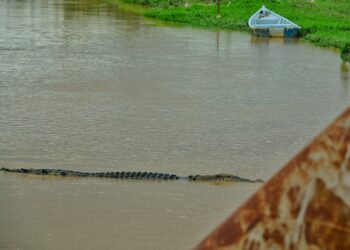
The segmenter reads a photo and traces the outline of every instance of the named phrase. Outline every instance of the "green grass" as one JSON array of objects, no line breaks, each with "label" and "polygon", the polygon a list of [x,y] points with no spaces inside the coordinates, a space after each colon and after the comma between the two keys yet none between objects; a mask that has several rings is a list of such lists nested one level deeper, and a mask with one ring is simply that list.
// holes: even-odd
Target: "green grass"
[{"label": "green grass", "polygon": [[[339,48],[341,52],[341,58],[345,61],[350,61],[350,0],[315,0],[312,2],[309,0],[271,0],[269,1],[264,1],[266,6],[274,11],[298,24],[302,27],[301,37],[308,41],[320,46],[333,47]],[[211,1],[197,0],[122,0],[122,1],[134,4],[144,5],[148,7],[143,14],[147,17],[154,18],[166,21],[180,23],[209,28],[218,28],[236,30],[248,30],[247,21],[251,15],[257,11],[262,5],[263,0],[221,0],[221,17],[217,19],[217,13],[216,4]],[[184,6],[187,2],[188,7]]]}]

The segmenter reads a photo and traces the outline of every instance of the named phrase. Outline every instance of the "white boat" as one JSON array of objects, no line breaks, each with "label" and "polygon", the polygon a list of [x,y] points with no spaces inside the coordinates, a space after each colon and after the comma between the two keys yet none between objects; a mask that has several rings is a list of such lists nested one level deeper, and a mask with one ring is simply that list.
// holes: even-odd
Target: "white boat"
[{"label": "white boat", "polygon": [[251,16],[248,22],[249,27],[253,30],[254,34],[258,36],[263,36],[284,37],[294,37],[298,36],[300,30],[300,26],[299,26],[287,19],[279,15],[268,9],[263,5],[256,13]]}]

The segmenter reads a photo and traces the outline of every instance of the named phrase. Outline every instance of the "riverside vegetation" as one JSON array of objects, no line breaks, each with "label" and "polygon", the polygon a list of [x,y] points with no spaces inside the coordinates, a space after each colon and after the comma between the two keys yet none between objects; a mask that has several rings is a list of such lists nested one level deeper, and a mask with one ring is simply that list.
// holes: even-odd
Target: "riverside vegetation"
[{"label": "riverside vegetation", "polygon": [[[342,60],[350,62],[350,0],[270,0],[264,2],[267,8],[271,9],[301,26],[301,37],[306,40],[320,46],[340,48]],[[189,24],[196,26],[210,28],[218,28],[244,31],[249,30],[247,23],[248,18],[259,9],[264,1],[260,0],[221,0],[220,9],[220,18],[217,17],[217,9],[216,2],[204,0],[122,0],[124,2],[132,4],[142,5],[147,7],[143,12],[144,16],[158,19],[170,22]],[[121,0],[109,0],[113,2]]]}]

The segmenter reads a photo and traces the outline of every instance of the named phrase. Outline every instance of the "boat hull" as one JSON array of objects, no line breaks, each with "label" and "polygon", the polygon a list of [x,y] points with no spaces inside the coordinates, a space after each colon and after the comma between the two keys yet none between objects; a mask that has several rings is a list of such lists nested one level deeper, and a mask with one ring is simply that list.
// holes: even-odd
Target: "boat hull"
[{"label": "boat hull", "polygon": [[252,29],[254,34],[255,35],[261,37],[283,37],[290,38],[297,37],[299,34],[299,28],[260,28],[256,29]]},{"label": "boat hull", "polygon": [[284,17],[279,15],[276,13],[268,9],[263,5],[256,13],[252,15],[248,21],[248,25],[253,31],[256,36],[267,37],[286,37],[284,38],[298,37],[301,27]]},{"label": "boat hull", "polygon": [[350,250],[350,110],[350,106],[341,116],[327,128],[304,149],[292,159],[248,200],[198,246],[195,250],[272,250],[300,250],[304,249],[313,250]]}]

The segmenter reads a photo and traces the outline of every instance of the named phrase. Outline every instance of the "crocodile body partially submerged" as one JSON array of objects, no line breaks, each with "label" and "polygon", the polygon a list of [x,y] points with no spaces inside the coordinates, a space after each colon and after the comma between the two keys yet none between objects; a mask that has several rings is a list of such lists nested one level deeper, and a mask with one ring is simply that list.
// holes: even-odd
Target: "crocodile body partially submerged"
[{"label": "crocodile body partially submerged", "polygon": [[159,173],[155,172],[92,172],[94,173],[68,170],[56,169],[38,169],[28,168],[30,169],[22,168],[18,169],[0,168],[0,171],[15,173],[28,174],[47,176],[77,177],[95,177],[106,178],[123,179],[146,180],[184,180],[202,182],[240,182],[257,183],[261,183],[264,181],[260,179],[253,180],[242,178],[241,177],[229,174],[203,175],[192,175],[184,177],[172,174]]}]

